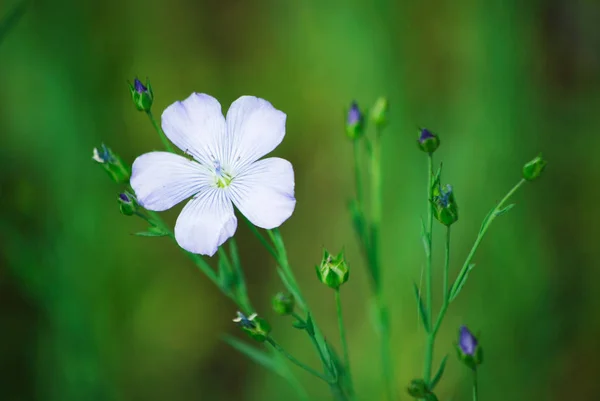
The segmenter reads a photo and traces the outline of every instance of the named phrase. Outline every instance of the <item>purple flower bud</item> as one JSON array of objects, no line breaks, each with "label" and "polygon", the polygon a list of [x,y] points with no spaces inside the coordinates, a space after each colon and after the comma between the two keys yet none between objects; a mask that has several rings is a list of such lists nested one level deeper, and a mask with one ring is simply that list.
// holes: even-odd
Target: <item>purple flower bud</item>
[{"label": "purple flower bud", "polygon": [[421,150],[427,153],[432,153],[439,147],[440,141],[438,136],[429,130],[425,128],[420,129],[419,136],[417,142],[418,145]]},{"label": "purple flower bud", "polygon": [[121,193],[120,192],[119,197],[123,202],[129,202],[127,203],[131,202],[131,201],[127,194],[123,193]]},{"label": "purple flower bud", "polygon": [[135,78],[134,81],[134,87],[135,91],[139,93],[139,94],[146,93],[148,90],[142,83],[139,79]]},{"label": "purple flower bud", "polygon": [[347,125],[353,125],[357,124],[361,122],[362,116],[359,108],[357,103],[354,100],[351,105],[349,112],[348,111]]},{"label": "purple flower bud", "polygon": [[424,143],[427,139],[433,138],[435,137],[432,132],[425,128],[421,129],[419,140],[420,143]]},{"label": "purple flower bud", "polygon": [[474,335],[470,332],[466,326],[461,326],[459,332],[459,346],[461,350],[465,355],[474,356],[476,350],[478,345],[478,342]]}]

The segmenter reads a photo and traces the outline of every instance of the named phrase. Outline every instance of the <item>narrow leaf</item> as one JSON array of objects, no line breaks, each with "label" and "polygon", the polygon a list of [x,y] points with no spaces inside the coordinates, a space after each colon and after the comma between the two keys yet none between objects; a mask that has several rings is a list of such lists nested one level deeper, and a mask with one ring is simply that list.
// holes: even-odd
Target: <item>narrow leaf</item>
[{"label": "narrow leaf", "polygon": [[458,283],[458,284],[452,286],[453,290],[455,288],[451,293],[449,298],[449,302],[452,302],[458,295],[462,289],[467,280],[469,274],[472,269],[474,268],[475,264],[470,264],[465,274]]},{"label": "narrow leaf", "polygon": [[422,217],[421,218],[421,237],[423,244],[426,256],[428,257],[430,254],[429,239],[429,235],[425,227],[425,223]]},{"label": "narrow leaf", "polygon": [[495,217],[494,213],[495,209],[495,208],[491,210],[490,210],[484,219],[483,219],[480,230],[479,235],[481,235],[481,234],[491,218]]},{"label": "narrow leaf", "polygon": [[149,226],[148,231],[139,232],[134,234],[134,235],[144,237],[162,237],[170,235],[168,233],[156,228],[157,227],[150,227]]},{"label": "narrow leaf", "polygon": [[292,323],[292,326],[297,329],[303,330],[307,328],[307,326],[304,322],[298,321],[296,321]]},{"label": "narrow leaf", "polygon": [[419,290],[418,286],[413,281],[414,291],[419,310],[421,319],[426,332],[429,333],[430,331],[428,313],[422,301]]},{"label": "narrow leaf", "polygon": [[224,341],[235,349],[244,354],[252,360],[260,365],[273,372],[283,377],[286,377],[281,368],[281,364],[279,363],[266,353],[260,350],[255,347],[249,345],[234,337],[226,335],[223,338]]},{"label": "narrow leaf", "polygon": [[509,205],[500,210],[496,211],[495,214],[496,217],[500,216],[506,213],[512,209],[515,205],[516,204],[509,204]]},{"label": "narrow leaf", "polygon": [[432,380],[430,385],[430,389],[433,390],[438,383],[442,377],[444,372],[448,356],[447,354],[442,360],[437,372]]},{"label": "narrow leaf", "polygon": [[307,316],[306,325],[306,329],[309,335],[311,336],[315,336],[315,333],[314,324],[310,313],[308,313]]}]

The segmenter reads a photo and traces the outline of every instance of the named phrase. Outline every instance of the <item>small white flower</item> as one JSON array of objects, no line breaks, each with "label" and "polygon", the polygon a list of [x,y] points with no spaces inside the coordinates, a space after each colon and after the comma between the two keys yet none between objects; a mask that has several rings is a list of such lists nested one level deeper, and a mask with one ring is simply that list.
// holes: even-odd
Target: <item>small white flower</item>
[{"label": "small white flower", "polygon": [[223,243],[235,233],[237,225],[232,203],[256,226],[267,229],[278,227],[291,216],[295,206],[294,189],[294,174],[291,162],[275,157],[259,160],[281,143],[285,134],[286,115],[272,106],[268,101],[250,96],[243,96],[233,102],[224,118],[219,102],[209,95],[194,93],[185,100],[172,104],[162,113],[162,127],[167,137],[179,148],[193,159],[165,152],[151,152],[138,157],[133,164],[131,184],[137,196],[138,203],[148,210],[159,211],[167,210],[185,199],[194,196],[181,211],[175,226],[175,237],[179,245],[189,252],[212,256]]}]

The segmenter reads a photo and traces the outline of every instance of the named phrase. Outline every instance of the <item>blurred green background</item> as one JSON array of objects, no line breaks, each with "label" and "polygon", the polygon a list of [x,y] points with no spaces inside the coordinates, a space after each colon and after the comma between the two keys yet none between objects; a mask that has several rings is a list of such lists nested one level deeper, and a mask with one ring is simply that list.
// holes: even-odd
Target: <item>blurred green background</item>
[{"label": "blurred green background", "polygon": [[[391,121],[383,139],[385,195],[383,237],[385,287],[393,318],[393,356],[401,399],[408,399],[402,388],[421,373],[424,342],[411,287],[421,276],[424,260],[419,234],[420,217],[425,211],[426,157],[415,148],[416,126],[425,126],[439,133],[443,144],[435,156],[445,162],[444,180],[453,184],[462,215],[453,231],[452,272],[456,275],[488,210],[519,180],[521,165],[541,151],[550,163],[542,180],[525,186],[514,199],[518,206],[495,223],[475,259],[477,266],[441,329],[434,364],[450,352],[446,374],[437,391],[440,400],[462,400],[470,398],[470,376],[452,352],[458,326],[465,323],[478,333],[487,357],[480,373],[481,400],[598,400],[599,312],[600,211],[598,207],[600,171],[600,2],[594,0],[382,1],[274,1],[110,0],[100,1],[36,0],[0,46],[0,397],[3,401],[184,400],[293,400],[296,392],[283,379],[255,365],[222,342],[222,333],[239,334],[231,320],[236,310],[168,239],[130,236],[145,227],[142,221],[120,215],[116,202],[117,187],[91,159],[92,148],[104,141],[128,162],[161,144],[146,117],[133,108],[126,81],[149,76],[154,87],[156,114],[194,91],[210,93],[226,107],[241,94],[266,98],[288,115],[286,139],[275,152],[295,164],[297,209],[282,229],[293,267],[321,326],[332,343],[339,345],[332,292],[317,281],[313,270],[324,246],[335,252],[344,245],[353,271],[342,292],[357,391],[368,400],[383,400],[377,338],[372,328],[368,281],[345,205],[353,193],[352,146],[344,137],[344,109],[353,99],[368,107],[380,94],[390,97]],[[254,305],[270,319],[279,342],[308,363],[319,366],[308,339],[270,311],[270,296],[282,289],[273,261],[242,223],[236,234]],[[293,367],[314,400],[329,399],[327,387]],[[442,242],[435,249],[436,270],[441,271]],[[173,225],[181,205],[163,215]],[[2,0],[0,10],[4,16],[16,3]]]}]

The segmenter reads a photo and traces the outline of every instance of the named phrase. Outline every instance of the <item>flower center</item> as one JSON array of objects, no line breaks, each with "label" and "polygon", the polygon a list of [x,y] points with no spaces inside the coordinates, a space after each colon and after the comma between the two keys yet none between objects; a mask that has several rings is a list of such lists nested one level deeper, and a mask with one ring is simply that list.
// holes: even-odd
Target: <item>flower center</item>
[{"label": "flower center", "polygon": [[215,159],[214,163],[215,183],[218,188],[225,188],[231,184],[233,177],[223,169],[219,161]]}]

